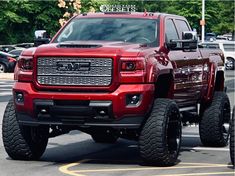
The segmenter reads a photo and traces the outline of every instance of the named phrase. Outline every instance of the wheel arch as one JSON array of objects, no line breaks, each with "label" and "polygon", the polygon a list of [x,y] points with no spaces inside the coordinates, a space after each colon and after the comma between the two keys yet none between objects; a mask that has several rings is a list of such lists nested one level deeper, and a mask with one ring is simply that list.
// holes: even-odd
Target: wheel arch
[{"label": "wheel arch", "polygon": [[165,73],[158,75],[154,84],[155,86],[155,98],[173,98],[174,81],[173,71],[171,70],[170,69],[168,73]]},{"label": "wheel arch", "polygon": [[223,91],[224,89],[224,82],[225,80],[224,75],[224,71],[222,70],[220,70],[216,72],[215,82],[214,87],[214,92],[217,91]]},{"label": "wheel arch", "polygon": [[205,103],[210,103],[213,97],[215,91],[224,91],[224,80],[225,82],[224,74],[224,70],[218,69],[215,64],[211,64],[209,73],[208,82],[208,87],[207,92],[205,98]]}]

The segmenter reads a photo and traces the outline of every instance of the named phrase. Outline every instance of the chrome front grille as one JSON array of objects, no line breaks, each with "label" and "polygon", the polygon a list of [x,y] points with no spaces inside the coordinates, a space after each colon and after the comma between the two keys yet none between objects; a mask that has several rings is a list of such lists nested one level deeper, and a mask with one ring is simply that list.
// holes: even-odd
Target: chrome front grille
[{"label": "chrome front grille", "polygon": [[112,58],[81,58],[75,57],[77,58],[71,57],[39,57],[37,60],[37,82],[42,85],[65,85],[67,86],[71,85],[76,86],[107,86],[111,84],[112,80]]}]

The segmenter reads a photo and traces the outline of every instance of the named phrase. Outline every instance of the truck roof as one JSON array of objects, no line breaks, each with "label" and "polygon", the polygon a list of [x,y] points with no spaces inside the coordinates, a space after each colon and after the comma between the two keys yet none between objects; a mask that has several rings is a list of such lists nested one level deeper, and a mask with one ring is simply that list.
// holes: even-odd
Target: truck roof
[{"label": "truck roof", "polygon": [[156,19],[160,18],[169,17],[181,19],[185,19],[184,17],[172,14],[163,13],[155,12],[103,12],[99,12],[95,13],[84,13],[80,15],[76,16],[79,18],[89,18],[89,17],[93,18],[102,17],[113,17],[130,18],[141,18]]}]

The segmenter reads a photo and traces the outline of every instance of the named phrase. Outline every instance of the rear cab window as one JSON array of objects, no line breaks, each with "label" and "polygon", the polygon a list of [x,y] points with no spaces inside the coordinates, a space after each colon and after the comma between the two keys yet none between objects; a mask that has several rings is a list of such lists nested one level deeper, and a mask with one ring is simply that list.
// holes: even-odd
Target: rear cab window
[{"label": "rear cab window", "polygon": [[175,19],[176,28],[177,28],[180,39],[182,39],[182,33],[185,31],[191,31],[191,30],[188,24],[185,20],[181,19]]},{"label": "rear cab window", "polygon": [[172,19],[167,19],[165,23],[165,36],[166,42],[170,42],[170,40],[180,39],[179,38],[179,37],[174,23]]}]

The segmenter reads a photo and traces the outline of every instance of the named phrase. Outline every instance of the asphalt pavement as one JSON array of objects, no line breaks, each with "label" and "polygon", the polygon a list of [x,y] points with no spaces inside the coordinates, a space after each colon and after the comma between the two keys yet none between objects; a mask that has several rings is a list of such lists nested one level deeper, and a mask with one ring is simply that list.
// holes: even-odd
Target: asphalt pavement
[{"label": "asphalt pavement", "polygon": [[[73,176],[101,176],[110,175],[114,176],[118,175],[141,176],[145,175],[148,176],[200,176],[221,175],[226,176],[235,175],[234,170],[231,166],[228,147],[218,148],[202,147],[198,133],[198,126],[193,125],[193,126],[183,128],[183,141],[178,163],[178,164],[172,167],[150,167],[144,165],[139,156],[137,142],[120,139],[116,144],[97,144],[87,134],[77,131],[73,131],[67,134],[50,139],[46,151],[40,160],[41,161],[15,161],[8,157],[4,149],[1,136],[1,129],[0,132],[0,176]],[[2,124],[2,118],[7,102],[11,97],[11,88],[14,81],[6,80],[0,80],[0,127]],[[234,97],[235,71],[228,71],[226,74],[226,81],[227,91],[232,107],[234,104]]]}]

